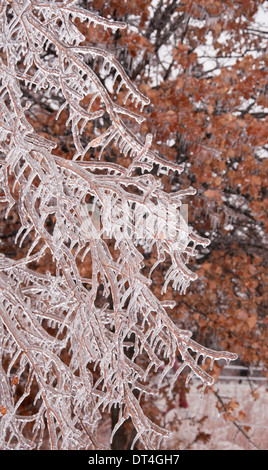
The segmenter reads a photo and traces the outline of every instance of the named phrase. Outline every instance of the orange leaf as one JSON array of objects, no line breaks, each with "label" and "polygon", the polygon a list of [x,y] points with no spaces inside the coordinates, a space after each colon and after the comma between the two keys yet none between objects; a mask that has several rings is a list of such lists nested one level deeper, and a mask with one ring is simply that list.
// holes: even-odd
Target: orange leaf
[{"label": "orange leaf", "polygon": [[238,415],[238,419],[240,420],[244,420],[246,417],[246,415],[244,411],[242,410],[240,410]]},{"label": "orange leaf", "polygon": [[5,406],[1,405],[0,408],[0,413],[3,417],[6,413],[7,411],[7,408]]},{"label": "orange leaf", "polygon": [[257,318],[256,314],[254,314],[251,316],[246,320],[248,325],[250,328],[254,328],[255,327],[257,322]]},{"label": "orange leaf", "polygon": [[12,379],[11,383],[13,386],[17,386],[18,384],[18,380],[19,382],[18,377],[14,376]]},{"label": "orange leaf", "polygon": [[219,190],[215,190],[209,189],[205,191],[204,194],[208,199],[213,199],[217,200],[218,203],[221,203],[221,195]]}]

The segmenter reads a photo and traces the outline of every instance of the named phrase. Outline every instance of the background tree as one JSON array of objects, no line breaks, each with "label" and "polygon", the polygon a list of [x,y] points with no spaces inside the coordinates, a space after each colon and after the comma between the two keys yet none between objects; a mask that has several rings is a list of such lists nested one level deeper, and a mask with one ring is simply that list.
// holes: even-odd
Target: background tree
[{"label": "background tree", "polygon": [[267,296],[267,110],[266,104],[267,78],[266,70],[267,1],[224,2],[192,1],[124,2],[95,0],[91,5],[109,16],[125,20],[130,26],[111,39],[110,45],[130,75],[151,100],[143,128],[156,136],[154,147],[173,161],[184,165],[184,172],[175,178],[166,177],[166,186],[193,185],[197,190],[198,197],[190,199],[189,222],[212,241],[198,259],[199,280],[191,285],[189,295],[175,297],[180,304],[178,319],[188,325],[195,323],[195,331],[210,343],[219,342],[228,347],[230,339],[235,342],[240,360],[247,364],[267,363],[266,320]]},{"label": "background tree", "polygon": [[[145,130],[156,136],[156,147],[170,159],[184,165],[184,171],[177,179],[166,177],[166,186],[173,187],[191,184],[197,189],[198,196],[191,199],[189,210],[189,222],[211,240],[211,244],[203,250],[194,267],[200,278],[188,288],[187,294],[174,297],[180,306],[173,314],[180,324],[192,329],[198,339],[211,346],[229,347],[233,343],[242,365],[260,365],[267,371],[267,115],[267,75],[266,71],[267,21],[267,2],[246,0],[242,2],[230,1],[219,2],[201,1],[160,1],[126,2],[122,5],[118,2],[93,1],[95,7],[114,17],[126,20],[132,25],[111,43],[130,75],[141,87],[151,99],[148,118],[144,124]],[[158,273],[155,290],[160,289],[162,272]],[[128,44],[128,59],[125,45]]]},{"label": "background tree", "polygon": [[[191,284],[186,294],[173,297],[180,307],[171,313],[179,324],[191,329],[199,340],[228,349],[231,343],[235,345],[241,365],[261,365],[267,372],[267,121],[267,75],[266,71],[267,21],[267,2],[247,0],[242,2],[230,1],[219,2],[201,1],[152,1],[128,2],[96,0],[92,6],[113,18],[121,18],[130,25],[127,30],[118,32],[110,41],[110,46],[130,76],[150,98],[151,104],[146,110],[148,117],[142,126],[145,131],[154,134],[154,148],[172,161],[184,165],[184,172],[175,178],[165,177],[166,187],[195,186],[199,197],[193,197],[189,203],[189,222],[211,240],[211,244],[203,250],[193,268],[199,275],[198,280]],[[160,292],[163,270],[154,279],[156,292]],[[147,258],[149,265],[155,261],[152,256]]]}]

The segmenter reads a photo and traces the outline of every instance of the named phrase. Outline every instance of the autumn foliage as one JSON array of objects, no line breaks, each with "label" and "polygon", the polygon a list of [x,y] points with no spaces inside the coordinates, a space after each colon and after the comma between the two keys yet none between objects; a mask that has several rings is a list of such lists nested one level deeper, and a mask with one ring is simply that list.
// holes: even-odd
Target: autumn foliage
[{"label": "autumn foliage", "polygon": [[[196,187],[198,196],[184,202],[189,204],[189,222],[200,232],[212,240],[194,267],[200,278],[190,286],[185,296],[174,295],[179,307],[175,314],[179,323],[192,328],[207,343],[235,350],[244,364],[267,364],[267,208],[267,88],[265,28],[260,24],[263,0],[223,1],[154,2],[148,1],[128,2],[95,0],[92,4],[98,10],[130,24],[129,28],[110,40],[111,49],[117,51],[117,55],[129,74],[152,101],[144,126],[144,132],[151,132],[155,137],[155,148],[171,160],[184,164],[184,171],[177,179],[166,177],[166,186]],[[155,289],[161,289],[161,273],[159,271]]]},{"label": "autumn foliage", "polygon": [[[173,314],[179,324],[194,331],[196,338],[209,346],[216,345],[221,348],[232,348],[239,356],[238,363],[248,366],[261,365],[267,374],[267,248],[267,213],[268,209],[267,188],[267,136],[267,51],[266,45],[267,31],[262,23],[262,14],[265,10],[264,0],[189,1],[185,2],[143,0],[135,2],[106,1],[96,0],[91,3],[98,10],[114,18],[123,20],[131,24],[127,30],[110,39],[110,46],[129,74],[152,101],[142,130],[154,134],[155,149],[171,160],[184,165],[184,171],[177,179],[166,177],[165,184],[170,188],[194,186],[198,193],[191,201],[187,198],[189,220],[192,226],[211,240],[210,246],[206,248],[192,268],[198,273],[198,280],[191,284],[185,295],[170,293],[179,304]],[[154,278],[156,293],[161,291],[162,270]],[[153,254],[148,260],[149,267],[154,262]]]},{"label": "autumn foliage", "polygon": [[[267,34],[260,22],[265,0],[218,1],[212,0],[167,1],[133,0],[85,0],[80,3],[107,18],[126,22],[128,27],[115,33],[109,30],[87,29],[82,23],[79,27],[93,45],[104,47],[114,54],[130,78],[150,101],[150,105],[144,109],[145,119],[140,128],[143,135],[153,134],[153,150],[171,161],[183,165],[184,171],[179,175],[166,175],[161,179],[166,188],[176,190],[193,186],[198,192],[193,198],[187,197],[184,203],[188,205],[188,220],[193,229],[211,241],[209,246],[202,248],[190,267],[199,276],[183,295],[169,288],[165,297],[174,299],[177,305],[170,315],[177,326],[194,331],[194,339],[207,347],[234,351],[239,357],[238,364],[263,366],[263,374],[267,374],[268,365],[267,344],[267,250],[268,246],[267,151],[267,61],[265,40]],[[40,136],[56,140],[60,136],[57,152],[66,158],[73,152],[72,135],[65,129],[66,115],[64,111],[56,121],[57,110],[53,106],[53,101],[46,101],[41,112],[29,113],[29,121]],[[8,256],[14,256],[13,238],[16,232],[16,216],[11,213],[8,225],[1,218],[0,233],[1,251]],[[152,276],[154,294],[160,298],[163,281],[163,271],[169,267],[163,263]],[[108,160],[126,166],[130,163],[130,158],[120,157],[111,146]],[[178,383],[175,390],[179,398],[179,407],[188,407],[183,383]],[[157,258],[153,251],[147,255],[145,273],[149,272]],[[239,407],[234,400],[223,410],[228,418]],[[153,404],[144,403],[150,411],[154,413]],[[38,269],[44,273],[47,267],[44,262]],[[81,275],[90,267],[81,266]],[[6,410],[2,405],[0,415],[5,415]],[[221,372],[216,366],[214,372],[215,376]],[[137,132],[133,122],[132,133]],[[87,129],[90,135],[91,127],[90,122]]]}]

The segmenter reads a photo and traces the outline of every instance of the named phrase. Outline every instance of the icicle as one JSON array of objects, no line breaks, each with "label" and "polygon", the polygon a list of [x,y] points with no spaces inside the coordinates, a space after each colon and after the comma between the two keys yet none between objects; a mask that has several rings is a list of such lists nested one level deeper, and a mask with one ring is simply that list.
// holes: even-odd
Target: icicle
[{"label": "icicle", "polygon": [[129,91],[126,95],[125,99],[124,100],[124,105],[126,105],[127,101],[132,94],[133,94],[132,91]]},{"label": "icicle", "polygon": [[215,359],[216,358],[211,358],[211,362],[210,365],[209,370],[212,371]]},{"label": "icicle", "polygon": [[122,78],[116,90],[117,95],[119,93],[121,89],[124,84],[124,80],[123,82]]},{"label": "icicle", "polygon": [[205,392],[207,387],[207,383],[205,382],[204,382],[202,387],[200,391],[200,396],[202,400],[204,397]]},{"label": "icicle", "polygon": [[195,374],[195,372],[193,371],[189,373],[188,374],[188,375],[185,382],[185,385],[187,388],[190,381],[193,377]]}]

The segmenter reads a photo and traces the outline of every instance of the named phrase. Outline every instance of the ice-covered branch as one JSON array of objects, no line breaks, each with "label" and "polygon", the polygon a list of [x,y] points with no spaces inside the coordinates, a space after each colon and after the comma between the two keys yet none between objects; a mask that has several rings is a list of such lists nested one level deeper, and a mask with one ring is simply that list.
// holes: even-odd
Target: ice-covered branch
[{"label": "ice-covered branch", "polygon": [[[42,447],[47,432],[52,449],[87,449],[102,446],[95,434],[104,411],[119,406],[118,427],[130,417],[136,430],[136,439],[147,448],[157,448],[168,433],[150,421],[144,414],[139,398],[142,394],[155,395],[179,354],[182,363],[172,382],[188,366],[188,377],[197,376],[206,387],[214,381],[198,361],[232,360],[236,357],[233,353],[212,351],[197,344],[191,338],[191,332],[178,328],[167,312],[173,301],[157,299],[152,288],[153,271],[165,260],[171,264],[163,276],[163,293],[171,284],[174,289],[184,292],[196,276],[188,267],[189,260],[198,254],[198,247],[207,245],[208,241],[192,232],[180,210],[184,197],[195,194],[192,187],[168,194],[161,185],[160,174],[183,171],[181,167],[152,151],[152,136],[141,137],[133,128],[145,118],[139,113],[149,101],[131,82],[121,66],[109,51],[85,43],[87,37],[79,29],[79,22],[86,22],[89,27],[117,29],[126,26],[114,21],[105,19],[76,5],[76,0],[59,2],[3,0],[1,6],[0,116],[1,154],[0,181],[0,203],[6,218],[14,210],[18,216],[18,229],[15,240],[18,250],[16,259],[0,255],[0,326],[1,356],[0,437],[2,448],[23,449]],[[30,99],[33,94],[47,99],[52,93],[58,97],[59,105],[55,118],[59,119],[63,110],[67,112],[65,127],[69,127],[74,149],[65,159],[57,150],[57,136],[50,139],[36,131],[29,116],[32,106]],[[125,166],[107,160],[106,154],[112,146],[132,161]],[[157,259],[148,276],[144,275],[145,254],[155,249],[157,253]],[[157,388],[150,384],[150,374],[160,372],[160,379]],[[24,390],[16,402],[14,395],[18,382]],[[28,414],[23,407],[27,400],[32,402],[32,414]],[[104,82],[108,76],[113,82],[113,90],[108,90]],[[120,102],[119,93],[125,96]]]}]

